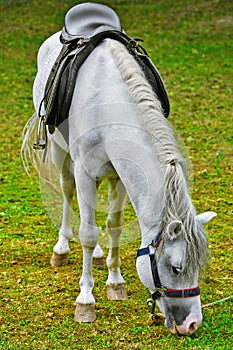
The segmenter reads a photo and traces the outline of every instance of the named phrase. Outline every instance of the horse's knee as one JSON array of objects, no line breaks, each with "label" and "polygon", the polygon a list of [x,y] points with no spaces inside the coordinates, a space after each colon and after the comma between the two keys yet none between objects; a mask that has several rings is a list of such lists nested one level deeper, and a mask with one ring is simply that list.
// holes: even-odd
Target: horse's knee
[{"label": "horse's knee", "polygon": [[97,226],[85,223],[81,223],[79,230],[79,235],[81,244],[84,246],[96,248],[95,247],[98,241],[99,231],[97,227]]}]

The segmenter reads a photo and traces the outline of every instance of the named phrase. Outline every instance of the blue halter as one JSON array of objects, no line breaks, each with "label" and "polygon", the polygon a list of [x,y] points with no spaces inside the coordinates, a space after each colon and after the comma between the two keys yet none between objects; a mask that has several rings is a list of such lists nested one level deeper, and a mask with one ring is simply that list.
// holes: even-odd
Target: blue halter
[{"label": "blue halter", "polygon": [[[151,265],[151,269],[155,288],[154,289],[150,299],[147,302],[148,308],[151,313],[154,314],[155,301],[162,297],[181,298],[194,297],[200,295],[200,290],[199,285],[193,288],[179,289],[174,289],[168,288],[162,285],[160,279],[158,271],[157,264],[155,257],[155,252],[161,242],[163,238],[162,236],[163,230],[160,230],[155,240],[152,241],[150,245],[146,247],[139,249],[137,253],[137,258],[144,255],[149,255]],[[150,252],[149,246],[154,248],[154,253]]]}]

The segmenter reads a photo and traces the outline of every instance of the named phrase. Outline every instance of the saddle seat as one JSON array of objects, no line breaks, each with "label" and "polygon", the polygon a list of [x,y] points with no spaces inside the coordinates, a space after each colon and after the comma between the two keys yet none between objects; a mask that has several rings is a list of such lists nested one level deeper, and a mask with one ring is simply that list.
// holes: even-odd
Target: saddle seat
[{"label": "saddle seat", "polygon": [[62,30],[61,39],[63,43],[71,42],[78,39],[83,38],[89,38],[97,34],[97,33],[109,30],[113,30],[122,31],[122,28],[120,20],[116,13],[109,7],[101,4],[95,3],[82,3],[71,8],[67,13],[65,17],[65,25]]}]

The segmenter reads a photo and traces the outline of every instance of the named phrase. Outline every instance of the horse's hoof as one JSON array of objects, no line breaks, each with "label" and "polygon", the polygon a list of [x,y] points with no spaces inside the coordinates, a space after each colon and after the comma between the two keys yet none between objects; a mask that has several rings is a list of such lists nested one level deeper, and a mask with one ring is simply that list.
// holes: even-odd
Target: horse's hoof
[{"label": "horse's hoof", "polygon": [[68,264],[68,253],[62,254],[58,254],[54,252],[53,251],[52,259],[51,257],[50,263],[52,267],[59,267],[64,266]]},{"label": "horse's hoof", "polygon": [[104,269],[104,257],[100,257],[100,258],[93,257],[93,267],[100,269]]},{"label": "horse's hoof", "polygon": [[125,286],[125,284],[123,283],[119,284],[115,284],[107,285],[107,295],[109,300],[125,300],[127,298],[127,294]]},{"label": "horse's hoof", "polygon": [[76,303],[75,317],[75,321],[80,322],[93,322],[96,320],[95,305],[96,304],[86,304]]}]

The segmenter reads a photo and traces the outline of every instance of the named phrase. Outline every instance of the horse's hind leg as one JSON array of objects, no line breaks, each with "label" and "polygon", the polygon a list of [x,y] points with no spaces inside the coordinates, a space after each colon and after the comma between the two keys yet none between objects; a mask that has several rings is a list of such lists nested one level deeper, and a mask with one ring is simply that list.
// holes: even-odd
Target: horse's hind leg
[{"label": "horse's hind leg", "polygon": [[99,268],[99,269],[103,269],[104,267],[104,255],[103,251],[98,243],[97,244],[94,250],[93,255],[93,266]]},{"label": "horse's hind leg", "polygon": [[[93,255],[93,266],[99,268],[99,269],[103,269],[104,267],[104,253],[99,244],[97,242],[97,244],[94,250]],[[101,182],[101,180],[96,180],[96,188],[98,191],[98,188]]]},{"label": "horse's hind leg", "polygon": [[123,214],[124,201],[126,196],[126,192],[124,187],[122,183],[119,178],[109,179],[109,211],[107,220],[107,224],[108,230],[110,237],[110,242],[109,253],[107,259],[107,265],[109,273],[107,281],[107,295],[110,300],[125,300],[127,296],[125,286],[125,282],[121,274],[120,269],[121,262],[120,259],[120,239]]},{"label": "horse's hind leg", "polygon": [[71,204],[73,196],[75,185],[70,156],[67,154],[65,157],[60,176],[60,184],[63,194],[63,208],[62,223],[59,231],[58,240],[57,244],[53,247],[53,254],[50,262],[52,266],[57,267],[66,265],[68,262],[69,245],[69,241],[72,237],[73,233],[72,234],[71,221]]},{"label": "horse's hind leg", "polygon": [[76,300],[75,320],[79,322],[92,322],[96,319],[95,310],[95,300],[92,291],[94,284],[94,280],[92,274],[92,264],[93,252],[97,244],[99,233],[95,221],[96,195],[96,185],[94,180],[82,169],[75,169],[75,178],[77,186],[78,199],[80,216],[80,226],[79,231],[80,241],[82,245],[83,253],[82,275],[79,283],[80,287],[80,293]]}]

